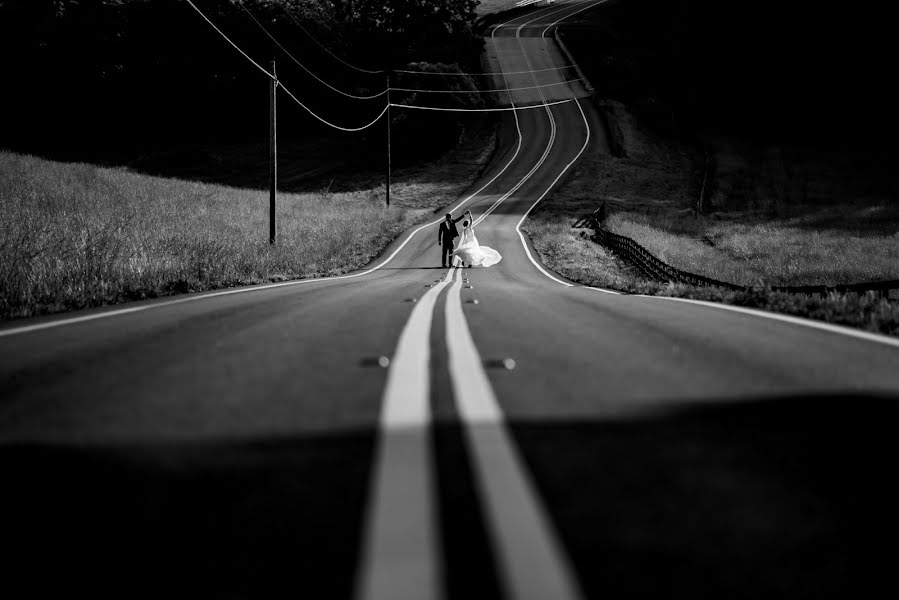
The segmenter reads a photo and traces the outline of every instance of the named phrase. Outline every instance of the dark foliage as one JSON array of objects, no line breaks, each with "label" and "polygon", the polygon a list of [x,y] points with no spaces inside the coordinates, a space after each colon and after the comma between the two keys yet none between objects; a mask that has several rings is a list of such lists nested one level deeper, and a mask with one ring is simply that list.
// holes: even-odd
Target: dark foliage
[{"label": "dark foliage", "polygon": [[469,66],[477,66],[479,56],[483,48],[483,41],[475,30],[477,0],[392,0],[388,3],[381,0],[339,0],[334,3],[339,19],[346,24],[348,33],[353,41],[351,52],[362,60],[377,57],[382,65],[398,66],[413,61],[459,63]]},{"label": "dark foliage", "polygon": [[[199,144],[245,143],[265,139],[268,134],[268,79],[234,49],[182,0],[7,0],[0,3],[0,53],[7,108],[0,115],[0,147],[60,158],[124,163],[149,151],[186,149]],[[395,0],[390,3],[354,0],[245,0],[244,4],[292,55],[334,87],[355,95],[370,95],[384,89],[386,74],[365,74],[346,66],[329,53],[371,70],[401,68],[414,60],[470,66],[478,61],[482,43],[473,30],[475,17],[472,0]],[[241,48],[266,68],[276,58],[279,78],[312,110],[345,128],[367,124],[382,111],[384,98],[365,101],[352,100],[327,89],[289,58],[248,15],[238,0],[194,0],[197,5]],[[352,140],[360,154],[383,152],[383,126],[359,134],[335,134],[281,93],[278,130],[282,140],[339,135]],[[458,118],[432,115],[426,119],[442,129],[458,129]],[[453,137],[437,135],[423,141],[438,145]],[[322,45],[303,33],[306,28]],[[399,135],[397,145],[410,142]]]},{"label": "dark foliage", "polygon": [[734,133],[829,144],[880,143],[899,131],[895,114],[896,92],[891,80],[892,56],[890,24],[885,7],[872,2],[853,5],[807,0],[791,0],[738,3],[715,0],[623,0],[588,13],[580,26],[568,27],[573,51],[601,88],[600,94],[622,100],[654,118],[659,125],[694,125],[714,133]]}]

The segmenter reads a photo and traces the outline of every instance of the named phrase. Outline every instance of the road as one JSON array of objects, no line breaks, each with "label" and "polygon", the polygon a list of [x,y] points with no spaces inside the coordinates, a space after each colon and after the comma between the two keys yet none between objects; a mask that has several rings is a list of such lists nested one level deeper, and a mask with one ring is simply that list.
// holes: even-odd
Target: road
[{"label": "road", "polygon": [[[503,261],[490,269],[440,269],[435,224],[405,233],[369,269],[340,278],[278,284],[157,300],[8,324],[0,328],[0,530],[13,556],[3,562],[4,598],[81,593],[95,597],[388,598],[812,597],[857,595],[892,584],[893,551],[882,548],[899,532],[891,477],[896,451],[891,439],[899,396],[899,344],[887,338],[698,303],[623,295],[577,285],[547,270],[518,228],[529,210],[556,187],[581,153],[605,150],[601,124],[581,88],[564,85],[541,98],[573,101],[507,113],[501,148],[480,181],[450,210],[475,212],[479,240],[501,252]],[[531,86],[557,82],[563,59],[551,37],[553,23],[602,2],[573,0],[531,10],[491,32],[491,59],[505,71],[531,71]],[[520,107],[541,100],[530,90],[509,99]],[[527,86],[519,73],[504,78],[510,88]]]}]

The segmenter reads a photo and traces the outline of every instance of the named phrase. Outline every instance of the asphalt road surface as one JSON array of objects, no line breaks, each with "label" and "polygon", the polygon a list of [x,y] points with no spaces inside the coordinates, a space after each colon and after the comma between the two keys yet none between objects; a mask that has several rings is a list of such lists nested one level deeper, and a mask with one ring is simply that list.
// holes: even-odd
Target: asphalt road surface
[{"label": "asphalt road surface", "polygon": [[[605,142],[598,116],[578,83],[566,95],[525,92],[508,100],[516,106],[574,98],[571,102],[507,113],[501,149],[484,175],[451,211],[473,210],[478,239],[502,253],[503,261],[488,269],[440,269],[436,224],[405,233],[367,270],[344,277],[191,295],[6,324],[0,330],[0,530],[6,557],[0,563],[4,598],[84,597],[337,598],[807,598],[856,596],[893,587],[897,528],[893,431],[899,411],[899,344],[886,338],[798,320],[677,300],[621,295],[573,284],[544,268],[518,227],[529,210],[556,186],[582,152],[602,152]],[[530,71],[531,85],[559,82],[551,68],[566,64],[551,36],[555,22],[602,2],[574,0],[532,9],[491,32],[491,60],[505,71]],[[506,87],[526,86],[518,73]]]}]

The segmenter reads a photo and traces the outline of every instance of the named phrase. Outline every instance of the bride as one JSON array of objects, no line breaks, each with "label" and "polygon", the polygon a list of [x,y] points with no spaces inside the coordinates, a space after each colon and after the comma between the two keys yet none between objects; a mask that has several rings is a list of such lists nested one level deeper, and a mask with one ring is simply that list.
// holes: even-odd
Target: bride
[{"label": "bride", "polygon": [[466,213],[467,218],[462,223],[463,229],[458,244],[452,253],[453,256],[458,256],[463,262],[463,268],[467,263],[467,267],[476,266],[488,267],[497,263],[502,259],[501,255],[495,250],[486,246],[480,246],[475,236],[473,228],[474,222],[473,215],[469,209]]}]

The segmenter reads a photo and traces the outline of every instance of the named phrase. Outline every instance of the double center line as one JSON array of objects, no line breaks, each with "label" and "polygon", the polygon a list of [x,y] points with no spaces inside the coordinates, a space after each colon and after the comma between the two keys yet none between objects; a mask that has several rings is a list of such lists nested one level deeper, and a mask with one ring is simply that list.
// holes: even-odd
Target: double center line
[{"label": "double center line", "polygon": [[[568,600],[582,597],[574,573],[513,442],[462,310],[460,270],[454,267],[418,301],[403,330],[388,375],[382,402],[382,412],[355,597],[361,600],[441,600],[444,586],[431,431],[430,382],[430,337],[434,311],[441,292],[449,287],[445,303],[445,319],[448,368],[455,403],[464,427],[466,446],[474,467],[476,488],[486,516],[488,536],[499,570],[499,581],[507,597],[528,600],[558,599]],[[482,219],[525,183],[544,163],[552,147],[557,129],[551,111],[547,108],[552,134],[541,158],[519,183],[490,207],[478,220]],[[515,154],[502,172],[516,159],[523,140],[516,113],[519,141]],[[516,36],[534,19],[517,27]]]},{"label": "double center line", "polygon": [[455,267],[419,300],[400,336],[384,392],[380,428],[356,596],[365,600],[434,600],[442,598],[444,586],[431,435],[430,384],[430,339],[433,316],[439,294],[448,287],[445,303],[445,318],[448,367],[454,399],[464,426],[467,449],[473,461],[477,489],[485,510],[490,542],[500,568],[500,582],[508,597],[519,599],[573,599],[581,597],[573,572],[507,429],[505,420],[472,337],[461,306],[461,270]]}]

